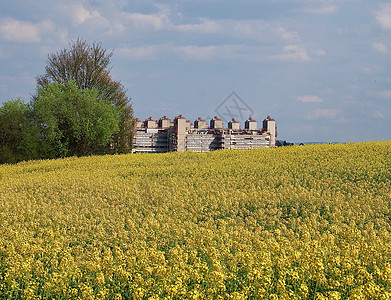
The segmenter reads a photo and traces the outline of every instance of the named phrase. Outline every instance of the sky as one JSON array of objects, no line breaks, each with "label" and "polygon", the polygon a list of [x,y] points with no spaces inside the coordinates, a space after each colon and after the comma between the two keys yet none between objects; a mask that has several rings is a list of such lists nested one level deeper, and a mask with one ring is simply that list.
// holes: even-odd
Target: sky
[{"label": "sky", "polygon": [[127,95],[131,98],[135,117],[141,119],[167,117],[172,118],[181,114],[192,122],[198,117],[209,119],[215,116],[223,117],[225,124],[233,117],[240,121],[242,126],[247,118],[251,117],[260,123],[269,115],[277,121],[278,139],[293,142],[355,142],[391,139],[391,3],[386,1],[352,0],[163,0],[91,0],[41,1],[13,0],[0,3],[0,103],[18,98],[28,102],[36,91],[36,76],[43,75],[48,55],[69,47],[71,41],[81,37],[90,43],[100,42],[104,48],[114,52],[111,61],[113,79],[121,81],[127,90]]}]

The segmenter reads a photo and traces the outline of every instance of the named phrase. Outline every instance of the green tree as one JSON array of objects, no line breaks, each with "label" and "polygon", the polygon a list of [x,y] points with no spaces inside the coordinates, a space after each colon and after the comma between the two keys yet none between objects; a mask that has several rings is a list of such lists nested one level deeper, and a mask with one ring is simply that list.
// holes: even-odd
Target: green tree
[{"label": "green tree", "polygon": [[4,102],[0,108],[0,163],[15,163],[22,160],[34,159],[38,158],[38,152],[37,154],[38,144],[37,133],[35,129],[31,124],[29,117],[28,105],[21,100],[19,99]]},{"label": "green tree", "polygon": [[42,142],[42,150],[41,157],[50,158],[72,156],[78,156],[104,153],[106,147],[114,133],[119,131],[120,116],[117,107],[107,99],[102,98],[98,90],[85,88],[81,90],[74,81],[70,81],[63,84],[57,83],[51,83],[39,89],[37,94],[31,102],[32,117],[40,133],[40,138]]},{"label": "green tree", "polygon": [[133,128],[133,110],[129,99],[126,95],[126,90],[121,82],[113,80],[110,73],[110,60],[114,51],[109,52],[105,49],[103,49],[101,43],[88,44],[85,40],[79,38],[75,41],[71,41],[70,45],[70,49],[64,49],[56,53],[49,54],[45,70],[45,74],[37,77],[37,82],[38,88],[42,88],[53,82],[65,84],[69,81],[74,81],[79,89],[93,89],[98,91],[98,96],[111,102],[117,107],[120,120],[117,132],[113,134],[111,139],[120,153],[130,152]]}]

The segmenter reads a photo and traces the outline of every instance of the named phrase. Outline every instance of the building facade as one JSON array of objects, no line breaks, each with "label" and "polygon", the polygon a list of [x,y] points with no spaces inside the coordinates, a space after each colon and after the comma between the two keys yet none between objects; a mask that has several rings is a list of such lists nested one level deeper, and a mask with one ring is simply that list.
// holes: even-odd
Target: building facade
[{"label": "building facade", "polygon": [[233,119],[228,123],[228,128],[224,128],[222,119],[215,117],[208,123],[200,117],[192,123],[181,115],[172,120],[165,116],[157,120],[149,118],[144,121],[135,120],[135,129],[132,152],[136,153],[139,152],[160,153],[176,151],[179,152],[188,151],[203,152],[224,149],[247,149],[275,147],[277,132],[275,120],[268,116],[262,123],[262,129],[258,129],[257,121],[250,118],[244,123],[244,129],[241,129],[239,122]]}]

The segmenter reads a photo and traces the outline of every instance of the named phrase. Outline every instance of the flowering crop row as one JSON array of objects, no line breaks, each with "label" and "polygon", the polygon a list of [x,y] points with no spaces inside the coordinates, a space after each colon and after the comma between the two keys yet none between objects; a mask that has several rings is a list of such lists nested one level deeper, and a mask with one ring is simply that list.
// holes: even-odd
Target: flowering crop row
[{"label": "flowering crop row", "polygon": [[75,158],[47,161],[36,161],[0,166],[0,298],[43,299],[349,299],[391,299],[391,142],[369,142],[356,144],[320,145],[271,149],[220,151],[204,153],[141,154]]}]

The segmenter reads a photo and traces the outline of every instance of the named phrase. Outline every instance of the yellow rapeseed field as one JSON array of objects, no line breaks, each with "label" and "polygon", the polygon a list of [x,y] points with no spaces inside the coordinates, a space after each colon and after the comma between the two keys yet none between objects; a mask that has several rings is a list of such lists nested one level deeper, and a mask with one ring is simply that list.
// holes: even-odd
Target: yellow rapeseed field
[{"label": "yellow rapeseed field", "polygon": [[300,146],[269,149],[222,151],[203,153],[140,154],[96,157],[72,158],[48,161],[36,161],[0,166],[0,299],[274,299],[391,299],[391,142],[367,142],[354,144]]}]

